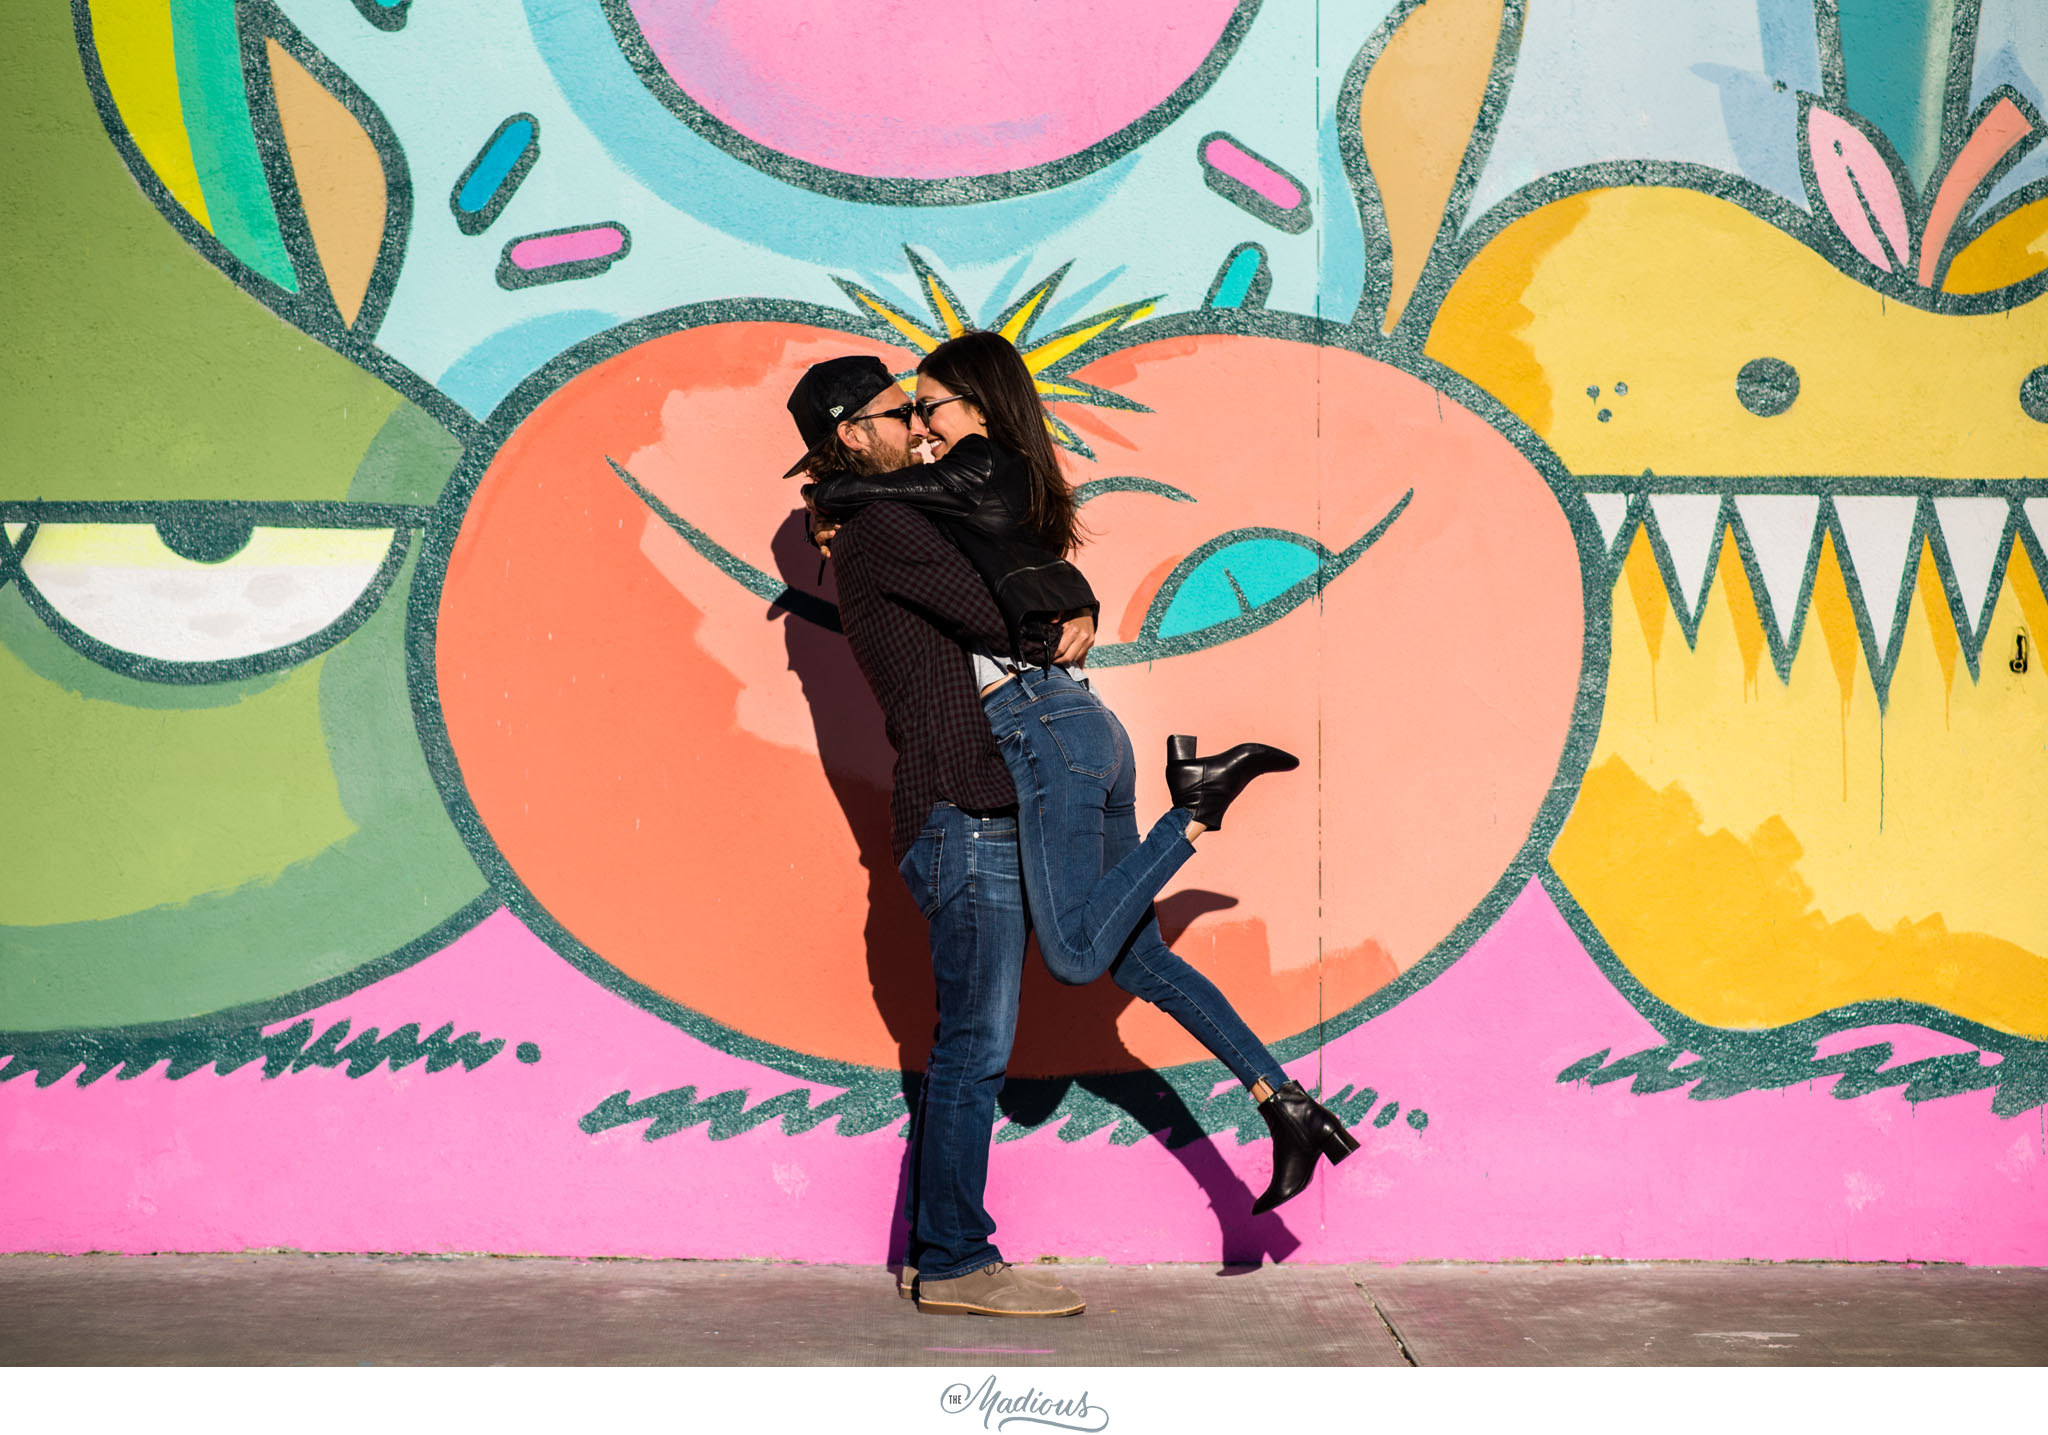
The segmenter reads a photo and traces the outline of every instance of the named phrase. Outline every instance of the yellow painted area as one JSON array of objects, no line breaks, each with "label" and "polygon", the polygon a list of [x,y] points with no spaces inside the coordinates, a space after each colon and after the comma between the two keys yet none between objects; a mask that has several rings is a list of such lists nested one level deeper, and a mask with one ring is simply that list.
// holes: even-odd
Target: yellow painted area
[{"label": "yellow painted area", "polygon": [[935,310],[948,336],[956,336],[965,332],[965,327],[948,300],[943,290],[935,278],[927,278],[927,287]]},{"label": "yellow painted area", "polygon": [[999,332],[1014,344],[1018,341],[1049,291],[1042,285],[1029,295]]},{"label": "yellow painted area", "polygon": [[937,347],[938,339],[890,307],[863,293],[860,297],[861,302],[920,350],[926,353]]},{"label": "yellow painted area", "polygon": [[1501,0],[1437,0],[1414,11],[1391,39],[1362,85],[1358,121],[1365,152],[1386,216],[1392,263],[1390,295],[1382,330],[1391,333],[1406,308],[1443,220],[1444,210],[1480,113],[1499,38],[1503,8]]},{"label": "yellow painted area", "polygon": [[381,562],[391,545],[396,530],[388,528],[343,529],[335,528],[256,527],[246,547],[220,564],[199,564],[172,551],[162,541],[153,524],[111,524],[55,523],[40,526],[27,556],[37,567],[75,566],[173,569],[294,566],[371,565]]},{"label": "yellow painted area", "polygon": [[[1536,318],[1524,301],[1536,284],[1536,274],[1552,251],[1565,242],[1590,211],[1586,196],[1574,196],[1546,206],[1518,221],[1471,262],[1446,296],[1433,324],[1425,350],[1430,356],[1477,381],[1539,433],[1547,432],[1553,413],[1551,377],[1525,336]],[[1499,242],[1513,234],[1513,244]]]},{"label": "yellow painted area", "polygon": [[354,325],[373,277],[385,232],[387,197],[383,167],[373,141],[353,114],[274,40],[265,41],[275,100],[301,203],[331,293],[344,323]]},{"label": "yellow painted area", "polygon": [[[2020,384],[2048,355],[2048,294],[2002,314],[1935,315],[1884,299],[1780,231],[1730,202],[1685,189],[1629,188],[1595,191],[1553,204],[1517,221],[1488,243],[1454,285],[1433,326],[1427,351],[1501,398],[1581,474],[1904,475],[1965,478],[2048,475],[2048,432],[2018,406]],[[1793,365],[1801,386],[1791,409],[1774,418],[1754,416],[1737,401],[1736,375],[1745,363],[1768,356]]]},{"label": "yellow painted area", "polygon": [[1040,370],[1050,367],[1082,348],[1100,335],[1121,324],[1137,322],[1151,312],[1149,305],[1127,313],[1113,313],[1107,317],[1088,323],[1064,335],[1053,338],[1022,352],[1027,367],[1035,376]]},{"label": "yellow painted area", "polygon": [[94,0],[90,7],[94,40],[108,87],[122,120],[146,162],[173,197],[199,224],[211,227],[179,98],[170,12],[165,0]]},{"label": "yellow painted area", "polygon": [[1969,242],[1953,257],[1942,286],[1947,292],[1964,293],[1990,292],[2024,280],[2048,268],[2048,197],[2015,209]]},{"label": "yellow painted area", "polygon": [[1553,849],[1551,862],[1624,963],[1659,997],[1703,1023],[1743,1028],[1782,1024],[1862,999],[1922,1001],[2008,1032],[2048,1038],[2048,898],[2041,867],[2048,837],[2048,670],[2038,659],[2021,675],[2007,666],[2017,632],[2048,633],[2048,598],[2018,545],[1996,600],[1980,678],[1971,680],[1936,572],[1924,548],[1888,708],[1883,715],[1850,618],[1846,586],[1831,548],[1823,547],[1813,607],[1787,683],[1763,660],[1764,630],[1727,537],[1694,650],[1686,648],[1667,614],[1649,621],[1633,554],[1614,592],[1612,653],[1601,733],[1577,802]]},{"label": "yellow painted area", "polygon": [[[311,660],[272,686],[230,706],[193,712],[140,707],[85,697],[39,676],[0,646],[0,709],[7,713],[7,742],[0,746],[0,779],[10,794],[10,817],[20,835],[0,865],[0,924],[34,926],[102,920],[276,878],[293,864],[318,856],[358,831],[343,805],[322,723],[318,688],[325,658]],[[146,964],[149,952],[123,952],[109,957]]]}]

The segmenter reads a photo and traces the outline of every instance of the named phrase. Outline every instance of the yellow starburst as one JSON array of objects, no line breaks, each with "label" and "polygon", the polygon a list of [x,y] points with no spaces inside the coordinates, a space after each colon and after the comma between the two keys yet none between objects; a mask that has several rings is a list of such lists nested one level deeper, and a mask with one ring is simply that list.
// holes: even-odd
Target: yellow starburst
[{"label": "yellow starburst", "polygon": [[[854,303],[920,353],[929,353],[945,340],[983,327],[1000,334],[1018,348],[1042,400],[1145,412],[1147,407],[1113,392],[1073,378],[1071,373],[1093,358],[1109,335],[1152,314],[1159,296],[1112,306],[1046,336],[1033,335],[1032,327],[1073,265],[1070,261],[1029,288],[1025,294],[988,325],[974,323],[970,311],[921,254],[906,246],[905,252],[915,279],[930,307],[929,326],[925,316],[910,313],[863,286],[839,277],[834,280]],[[1059,445],[1092,460],[1094,455],[1079,435],[1048,409],[1047,426]]]}]

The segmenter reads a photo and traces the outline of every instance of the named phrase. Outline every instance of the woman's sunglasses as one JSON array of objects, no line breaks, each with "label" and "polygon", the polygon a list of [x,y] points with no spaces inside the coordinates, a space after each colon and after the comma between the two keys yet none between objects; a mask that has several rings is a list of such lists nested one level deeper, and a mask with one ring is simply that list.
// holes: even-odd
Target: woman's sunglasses
[{"label": "woman's sunglasses", "polygon": [[878,419],[891,419],[908,426],[913,415],[928,424],[934,412],[947,404],[971,399],[973,395],[959,394],[936,400],[918,400],[906,403],[898,407],[860,415],[846,422],[856,422]]}]

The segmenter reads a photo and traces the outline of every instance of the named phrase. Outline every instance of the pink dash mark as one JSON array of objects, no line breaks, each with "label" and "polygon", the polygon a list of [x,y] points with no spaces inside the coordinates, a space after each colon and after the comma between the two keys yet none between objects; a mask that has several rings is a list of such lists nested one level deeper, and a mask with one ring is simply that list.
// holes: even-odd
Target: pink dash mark
[{"label": "pink dash mark", "polygon": [[1298,188],[1284,176],[1228,139],[1217,136],[1204,149],[1205,161],[1222,173],[1244,185],[1283,210],[1295,209],[1303,200]]},{"label": "pink dash mark", "polygon": [[1970,194],[2014,146],[2033,130],[2032,121],[2008,98],[2001,98],[1987,113],[1954,160],[1937,193],[1922,238],[1917,278],[1921,286],[1933,288],[1935,272],[1950,234]]},{"label": "pink dash mark", "polygon": [[1013,1354],[1017,1355],[1028,1354],[1053,1354],[1058,1352],[1049,1349],[997,1347],[924,1347],[925,1352],[930,1353]]},{"label": "pink dash mark", "polygon": [[1808,146],[1819,190],[1840,232],[1866,259],[1887,273],[1894,267],[1870,222],[1873,216],[1902,264],[1910,253],[1910,236],[1897,183],[1883,157],[1865,135],[1851,123],[1815,105],[1808,112]]},{"label": "pink dash mark", "polygon": [[617,227],[606,225],[587,229],[538,236],[520,241],[512,246],[509,256],[512,264],[523,270],[534,271],[559,265],[603,258],[618,254],[625,242],[624,232]]}]

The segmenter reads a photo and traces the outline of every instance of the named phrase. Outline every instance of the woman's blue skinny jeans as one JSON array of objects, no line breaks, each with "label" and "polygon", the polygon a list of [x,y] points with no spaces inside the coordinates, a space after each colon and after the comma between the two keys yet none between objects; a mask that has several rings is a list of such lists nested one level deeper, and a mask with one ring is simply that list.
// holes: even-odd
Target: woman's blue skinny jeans
[{"label": "woman's blue skinny jeans", "polygon": [[1085,984],[1109,971],[1119,987],[1169,1013],[1248,1085],[1262,1077],[1277,1088],[1287,1080],[1280,1067],[1215,985],[1166,947],[1151,907],[1156,896],[1194,851],[1184,832],[1192,818],[1185,808],[1170,808],[1140,841],[1135,818],[1135,756],[1121,721],[1082,683],[1058,667],[1025,671],[983,699],[991,727],[1018,792],[1020,853],[1031,920],[1047,967],[1062,983]]}]

